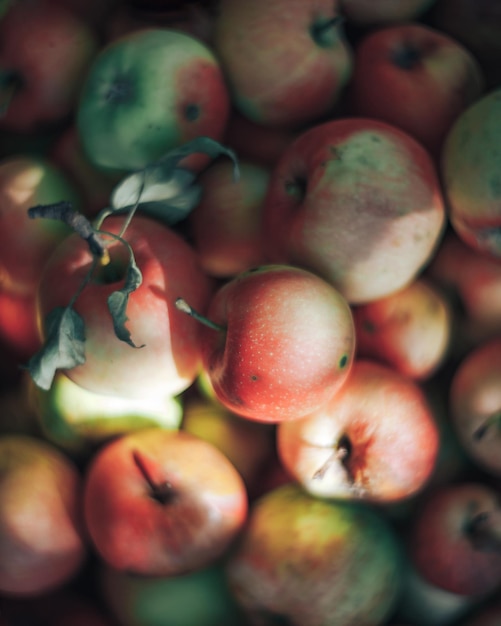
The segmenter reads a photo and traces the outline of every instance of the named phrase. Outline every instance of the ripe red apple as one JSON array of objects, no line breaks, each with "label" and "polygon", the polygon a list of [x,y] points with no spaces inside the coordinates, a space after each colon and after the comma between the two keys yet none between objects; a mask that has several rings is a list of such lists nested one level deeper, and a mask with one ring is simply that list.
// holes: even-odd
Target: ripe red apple
[{"label": "ripe red apple", "polygon": [[239,179],[235,180],[233,163],[228,160],[215,162],[197,178],[202,190],[202,199],[189,215],[189,222],[191,239],[200,259],[201,266],[208,275],[220,278],[228,278],[263,263],[265,259],[261,234],[261,220],[262,208],[270,177],[270,169],[245,161],[239,161]]},{"label": "ripe red apple", "polygon": [[357,339],[357,356],[364,358],[372,358],[391,366],[403,374],[417,380],[429,379],[447,359],[452,329],[453,313],[445,296],[439,288],[429,281],[419,277],[408,286],[390,295],[365,304],[352,307]]},{"label": "ripe red apple", "polygon": [[341,6],[343,13],[349,22],[360,27],[372,27],[384,24],[409,21],[418,18],[434,4],[438,0],[376,0],[341,0]]},{"label": "ripe red apple", "polygon": [[361,499],[377,502],[388,503],[406,498],[422,490],[433,472],[439,448],[439,430],[428,402],[418,384],[387,366],[367,360],[357,359],[348,379],[341,389],[318,409],[302,419],[280,423],[277,428],[277,448],[280,459],[287,471],[311,494],[319,497]]},{"label": "ripe red apple", "polygon": [[203,325],[201,339],[203,364],[217,399],[232,412],[262,422],[277,422],[301,417],[318,408],[345,383],[351,369],[355,344],[355,335],[352,314],[345,300],[336,289],[314,274],[296,267],[281,265],[265,265],[242,273],[222,285],[215,293],[206,312],[212,326]]},{"label": "ripe red apple", "polygon": [[[208,46],[196,38],[174,29],[150,28],[132,32],[104,46],[94,60],[82,89],[76,113],[76,122],[85,153],[94,165],[108,170],[132,170],[142,168],[184,143],[199,136],[207,136],[217,140],[222,137],[229,113],[230,99],[219,61]],[[127,60],[126,70],[123,65],[124,56]]]},{"label": "ripe red apple", "polygon": [[501,88],[497,88],[483,95],[461,113],[452,126],[444,143],[441,158],[441,176],[451,224],[460,238],[473,249],[497,258],[501,258],[501,241],[499,234],[501,219],[500,197],[501,193],[500,155],[498,150],[501,131]]},{"label": "ripe red apple", "polygon": [[410,284],[432,257],[440,241],[446,221],[444,204],[436,169],[428,152],[411,136],[395,127],[380,121],[351,117],[342,118],[316,125],[301,134],[284,152],[272,175],[264,208],[263,232],[267,251],[272,262],[288,262],[314,271],[336,286],[352,305],[384,297]]},{"label": "ripe red apple", "polygon": [[482,95],[484,87],[483,73],[480,64],[469,50],[458,41],[438,30],[421,23],[400,23],[370,32],[358,43],[355,52],[354,70],[350,84],[350,104],[352,112],[363,117],[379,119],[399,127],[420,141],[434,157],[438,157],[446,134],[459,114]]},{"label": "ripe red apple", "polygon": [[77,100],[81,82],[100,46],[96,34],[88,22],[60,4],[45,0],[22,2],[13,2],[0,21],[0,37],[2,44],[0,51],[1,82],[0,99],[5,110],[0,119],[0,127],[21,132],[33,132],[44,125],[59,123],[68,119],[72,113]]},{"label": "ripe red apple", "polygon": [[501,371],[501,337],[494,337],[474,347],[462,360],[454,372],[450,387],[450,418],[459,438],[467,453],[477,464],[490,474],[501,478],[501,387],[500,383]]},{"label": "ripe red apple", "polygon": [[232,464],[216,447],[184,431],[167,431],[154,428],[141,430],[116,439],[99,450],[88,467],[84,487],[84,509],[86,526],[94,546],[101,558],[114,568],[132,573],[155,576],[167,576],[184,574],[212,564],[224,554],[240,531],[246,519],[247,509],[247,494],[242,478]]},{"label": "ripe red apple", "polygon": [[70,581],[80,571],[87,554],[86,538],[83,529],[81,505],[81,477],[73,462],[48,443],[40,439],[22,435],[3,435],[0,440],[0,592],[7,595],[19,595],[34,596],[62,586]]},{"label": "ripe red apple", "polygon": [[232,94],[232,102],[238,111],[255,122],[267,125],[293,127],[310,123],[333,110],[351,74],[352,66],[351,49],[341,30],[338,0],[286,0],[242,2],[238,0],[221,0],[214,20],[212,44],[220,61]]},{"label": "ripe red apple", "polygon": [[369,626],[384,624],[394,608],[400,588],[401,562],[400,547],[392,529],[376,511],[359,503],[335,501],[331,502],[310,496],[296,485],[285,485],[269,492],[254,502],[250,510],[248,522],[228,559],[226,567],[230,588],[249,617],[252,624],[284,623],[294,626],[338,626],[352,624],[363,624]]},{"label": "ripe red apple", "polygon": [[453,593],[468,596],[488,595],[501,587],[501,516],[500,493],[488,485],[480,482],[466,480],[440,487],[429,493],[412,520],[408,538],[408,550],[412,561],[418,572],[425,580],[438,587]]}]

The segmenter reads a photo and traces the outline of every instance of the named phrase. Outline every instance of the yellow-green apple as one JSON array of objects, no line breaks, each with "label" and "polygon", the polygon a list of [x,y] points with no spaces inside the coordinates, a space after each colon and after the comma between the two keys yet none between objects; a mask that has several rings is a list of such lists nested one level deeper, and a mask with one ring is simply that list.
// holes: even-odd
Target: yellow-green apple
[{"label": "yellow-green apple", "polygon": [[357,339],[357,356],[364,358],[372,358],[392,366],[398,371],[416,380],[424,380],[430,378],[445,361],[447,357],[451,338],[453,313],[448,301],[440,288],[422,277],[418,277],[408,286],[394,293],[371,302],[352,307]]},{"label": "yellow-green apple", "polygon": [[44,437],[73,456],[88,456],[106,441],[114,437],[143,428],[156,426],[160,428],[173,429],[179,428],[183,414],[182,398],[178,396],[145,395],[139,398],[98,394],[88,390],[75,383],[63,373],[58,371],[49,390],[40,389],[31,378],[27,379],[27,393],[32,411]]},{"label": "yellow-green apple", "polygon": [[393,530],[376,510],[355,502],[329,501],[312,497],[295,485],[285,485],[267,493],[252,504],[247,523],[227,561],[226,568],[230,588],[250,619],[251,624],[271,624],[275,618],[293,626],[348,626],[354,624],[369,626],[384,624],[394,608],[400,589],[401,563],[401,549]]},{"label": "yellow-green apple", "polygon": [[501,477],[501,384],[501,337],[497,336],[489,339],[471,349],[460,362],[453,375],[449,390],[450,398],[450,416],[452,424],[466,452],[482,469],[495,476]]},{"label": "yellow-green apple", "polygon": [[65,122],[72,114],[77,100],[82,79],[98,51],[99,44],[97,36],[90,24],[63,6],[47,0],[35,0],[24,2],[13,2],[0,22],[0,38],[2,42],[0,53],[0,72],[1,78],[0,105],[4,112],[0,116],[0,127],[25,133],[31,133],[44,125]]},{"label": "yellow-green apple", "polygon": [[264,205],[263,232],[266,248],[271,262],[288,262],[314,271],[337,287],[350,304],[358,304],[384,297],[410,284],[431,259],[441,239],[446,221],[445,207],[435,165],[429,154],[419,142],[403,131],[385,122],[363,118],[348,117],[317,124],[305,131],[286,148],[272,174]]},{"label": "yellow-green apple", "polygon": [[501,88],[497,88],[483,95],[460,114],[450,129],[444,142],[441,157],[441,175],[450,221],[455,231],[462,240],[473,249],[496,258],[501,258],[501,239],[500,235],[501,219],[500,199],[501,195],[501,179],[498,148],[501,135]]},{"label": "yellow-green apple", "polygon": [[437,0],[376,0],[341,0],[341,9],[348,22],[359,27],[372,27],[399,22],[404,22],[418,18],[428,10]]},{"label": "yellow-green apple", "polygon": [[244,616],[229,590],[222,565],[218,563],[182,575],[149,577],[145,576],[135,576],[129,573],[119,571],[102,563],[98,565],[97,584],[100,595],[111,613],[118,618],[121,626],[161,626],[167,624],[174,626],[245,626]]},{"label": "yellow-green apple", "polygon": [[354,68],[349,88],[350,109],[353,114],[382,120],[403,129],[422,143],[434,157],[438,157],[446,134],[459,114],[482,95],[484,87],[483,70],[473,54],[458,41],[440,31],[422,23],[401,23],[368,32],[356,46]]},{"label": "yellow-green apple", "polygon": [[343,33],[337,0],[286,0],[242,2],[238,0],[222,0],[218,5],[218,12],[214,19],[212,43],[225,74],[232,96],[232,102],[237,110],[252,121],[266,125],[290,127],[307,124],[331,112],[337,103],[352,71],[352,55],[350,46]]},{"label": "yellow-green apple", "polygon": [[498,490],[484,482],[466,479],[443,486],[429,492],[412,519],[408,533],[408,551],[411,561],[419,574],[429,583],[452,593],[468,596],[485,596],[500,588],[501,582],[501,509],[500,494]]},{"label": "yellow-green apple", "polygon": [[21,595],[31,596],[45,593],[67,583],[77,575],[84,563],[87,553],[87,547],[83,524],[81,505],[82,491],[81,476],[71,460],[46,441],[32,437],[14,434],[1,436],[0,442],[0,592],[7,595]]},{"label": "yellow-green apple", "polygon": [[274,430],[272,426],[265,423],[257,423],[243,418],[227,410],[219,402],[196,396],[184,401],[181,429],[211,443],[224,453],[241,475],[248,489],[254,488],[267,462],[272,458],[274,451]]},{"label": "yellow-green apple", "polygon": [[95,550],[106,563],[120,571],[153,576],[170,576],[184,574],[211,565],[227,551],[246,521],[248,502],[245,486],[241,476],[224,454],[211,444],[187,432],[148,428],[117,438],[100,449],[88,465],[85,478],[83,500],[86,527]]},{"label": "yellow-green apple", "polygon": [[234,172],[234,164],[228,160],[218,160],[200,175],[197,181],[201,186],[202,198],[189,215],[189,225],[192,242],[198,254],[202,268],[210,275],[219,278],[228,278],[263,263],[265,258],[261,234],[261,218],[262,208],[270,177],[270,169],[254,164],[249,161],[239,161],[239,178],[235,181]]},{"label": "yellow-green apple", "polygon": [[435,418],[425,395],[417,383],[388,366],[370,360],[356,359],[348,379],[341,389],[318,409],[302,419],[280,423],[277,428],[277,448],[280,459],[289,473],[311,494],[319,497],[357,499],[381,503],[394,502],[416,494],[425,487],[434,469],[439,447],[439,433]]},{"label": "yellow-green apple", "polygon": [[63,200],[71,202],[78,209],[82,198],[65,173],[44,157],[17,154],[6,158],[0,162],[0,337],[14,350],[20,361],[26,358],[40,347],[35,308],[35,295],[43,266],[57,244],[70,233],[70,229],[61,222],[53,220],[30,220],[27,213],[29,207],[39,204],[49,204]]},{"label": "yellow-green apple", "polygon": [[[71,368],[62,368],[74,382],[91,391],[110,395],[143,398],[148,395],[164,397],[181,393],[195,380],[201,366],[200,324],[176,309],[175,299],[181,292],[201,310],[205,310],[213,289],[213,284],[200,267],[196,253],[190,244],[171,228],[149,217],[137,215],[128,226],[123,237],[134,252],[135,262],[142,275],[142,283],[129,295],[126,309],[128,341],[116,335],[115,321],[110,314],[108,298],[122,288],[130,273],[128,250],[116,236],[122,231],[127,218],[113,215],[105,220],[99,232],[111,260],[107,265],[99,264],[88,278],[96,260],[85,240],[75,233],[57,246],[44,268],[38,292],[38,308],[45,332],[44,338],[50,336],[49,315],[60,307],[67,307],[75,294],[79,294],[72,308],[81,318],[85,328],[84,348],[85,361]],[[87,281],[85,288],[81,289],[82,281]]]},{"label": "yellow-green apple", "polygon": [[442,289],[450,303],[454,315],[453,336],[450,346],[453,358],[462,357],[477,344],[501,333],[501,260],[475,250],[460,239],[450,228],[426,270],[426,277]]},{"label": "yellow-green apple", "polygon": [[[334,287],[313,273],[296,267],[284,265],[264,265],[239,274],[222,285],[214,294],[209,304],[202,328],[201,343],[203,366],[207,372],[216,398],[233,413],[261,422],[277,422],[301,417],[322,406],[346,381],[350,373],[355,347],[355,332],[351,311],[345,300]],[[182,298],[176,302],[186,313],[196,314],[188,298],[180,291]]]},{"label": "yellow-green apple", "polygon": [[206,136],[216,140],[222,137],[229,113],[229,93],[219,62],[211,48],[193,36],[172,29],[150,28],[129,33],[104,46],[93,61],[82,89],[76,112],[76,122],[84,150],[91,162],[98,167],[110,170],[132,170],[144,167],[184,143],[199,136]]}]

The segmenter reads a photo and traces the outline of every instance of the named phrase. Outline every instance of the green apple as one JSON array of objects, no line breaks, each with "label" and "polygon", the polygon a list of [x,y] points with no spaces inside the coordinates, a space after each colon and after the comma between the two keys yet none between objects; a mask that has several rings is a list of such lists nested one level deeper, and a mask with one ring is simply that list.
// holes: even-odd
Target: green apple
[{"label": "green apple", "polygon": [[229,93],[218,61],[209,47],[194,37],[176,30],[151,28],[129,33],[107,44],[95,58],[83,87],[77,110],[77,126],[85,152],[93,164],[101,168],[126,171],[141,168],[162,156],[170,150],[196,137],[203,136],[220,139],[224,132],[229,112]]},{"label": "green apple", "polygon": [[85,454],[101,443],[113,437],[143,428],[156,426],[174,430],[179,427],[183,412],[181,398],[176,396],[156,396],[149,394],[141,398],[132,398],[120,396],[104,395],[87,390],[71,380],[63,373],[57,372],[50,390],[46,391],[36,385],[30,377],[26,382],[32,405],[44,436],[53,443],[73,454]]}]

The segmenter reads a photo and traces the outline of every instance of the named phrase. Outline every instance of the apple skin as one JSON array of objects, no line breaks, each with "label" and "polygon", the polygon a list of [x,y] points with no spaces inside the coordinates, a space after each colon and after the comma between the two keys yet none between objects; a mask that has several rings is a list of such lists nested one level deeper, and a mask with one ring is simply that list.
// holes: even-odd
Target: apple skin
[{"label": "apple skin", "polygon": [[434,469],[439,447],[439,430],[428,402],[418,384],[387,366],[368,360],[356,359],[348,379],[341,389],[319,409],[302,419],[278,424],[277,430],[277,446],[279,457],[285,468],[308,492],[317,497],[357,499],[381,503],[394,502],[416,494],[424,488]]},{"label": "apple skin", "polygon": [[0,592],[8,596],[13,595],[36,596],[65,585],[78,574],[87,556],[87,541],[84,531],[81,506],[82,489],[81,476],[71,460],[49,443],[34,437],[13,434],[0,437],[0,554]]},{"label": "apple skin", "polygon": [[197,181],[202,187],[202,199],[189,215],[189,224],[191,239],[200,259],[201,266],[207,274],[219,278],[228,278],[265,262],[261,233],[261,211],[271,175],[269,169],[241,160],[239,164],[240,174],[238,180],[234,180],[234,164],[227,160],[215,162],[198,177]]},{"label": "apple skin", "polygon": [[24,133],[32,133],[44,125],[61,123],[70,117],[77,100],[81,81],[98,51],[99,45],[97,35],[88,22],[63,6],[44,0],[32,2],[13,2],[0,22],[0,37],[2,44],[0,55],[0,65],[3,71],[13,72],[22,84],[16,89],[5,113],[0,119],[0,127]]},{"label": "apple skin", "polygon": [[[214,445],[186,432],[149,428],[125,435],[107,444],[95,455],[87,469],[83,496],[85,523],[95,550],[106,563],[117,570],[149,576],[170,576],[184,574],[212,564],[225,553],[246,521],[248,502],[245,486],[240,475],[228,459]],[[145,478],[144,471],[149,475],[150,481]]]},{"label": "apple skin", "polygon": [[446,214],[436,168],[428,152],[410,135],[387,123],[363,118],[348,117],[318,124],[303,132],[284,152],[273,172],[264,205],[263,235],[270,262],[291,263],[314,271],[336,286],[350,304],[358,304],[384,297],[410,284],[430,260],[439,244],[446,224]]},{"label": "apple skin", "polygon": [[[488,473],[501,478],[501,388],[499,382],[501,374],[501,337],[494,337],[474,347],[460,362],[455,371],[449,388],[450,404],[450,419],[459,439],[472,460]],[[491,419],[492,422],[486,431],[482,432]]]},{"label": "apple skin", "polygon": [[230,98],[219,62],[210,48],[199,40],[185,33],[171,29],[149,28],[130,33],[104,46],[94,60],[82,89],[76,113],[76,122],[84,151],[96,167],[111,170],[130,170],[142,168],[179,146],[199,136],[207,136],[217,140],[222,137],[229,113]]},{"label": "apple skin", "polygon": [[447,359],[452,332],[453,314],[448,301],[440,289],[428,280],[419,277],[408,286],[390,295],[368,303],[352,307],[357,339],[357,353],[358,357],[375,359],[393,367],[403,374],[419,381],[429,379]]},{"label": "apple skin", "polygon": [[498,152],[499,140],[501,136],[501,87],[486,93],[461,113],[452,126],[443,145],[440,167],[445,198],[447,202],[450,221],[457,235],[468,245],[477,251],[499,259],[501,255],[501,241],[499,237],[499,230],[501,223],[501,212],[499,199],[501,194],[501,175],[499,171],[500,156]]},{"label": "apple skin", "polygon": [[378,0],[375,2],[372,0],[341,0],[341,8],[346,18],[350,23],[359,27],[371,27],[398,22],[404,22],[418,18],[433,5],[435,4],[437,0]]},{"label": "apple skin", "polygon": [[203,365],[208,375],[216,397],[225,407],[238,415],[262,422],[277,422],[301,417],[318,408],[346,382],[350,372],[355,350],[355,334],[351,309],[336,289],[311,272],[287,265],[264,265],[240,274],[221,286],[214,294],[207,310],[207,317],[224,329],[216,330],[203,326],[201,339]]},{"label": "apple skin", "polygon": [[481,66],[472,53],[459,42],[439,31],[420,23],[401,23],[368,33],[359,43],[356,49],[353,75],[349,85],[351,113],[364,117],[378,119],[394,125],[409,133],[424,145],[434,157],[438,159],[445,136],[459,114],[479,98],[483,93],[485,83]]},{"label": "apple skin", "polygon": [[180,427],[183,414],[182,401],[180,397],[147,395],[140,398],[132,398],[99,394],[87,390],[76,384],[63,373],[57,372],[50,389],[46,391],[36,386],[31,378],[27,378],[26,389],[29,399],[29,403],[44,438],[61,448],[75,458],[88,458],[103,443],[115,437],[143,428],[156,426],[160,428],[176,429]]},{"label": "apple skin", "polygon": [[[151,218],[136,214],[123,236],[134,250],[136,262],[142,274],[143,282],[130,296],[127,307],[127,327],[136,346],[145,346],[137,349],[116,338],[107,305],[107,297],[122,286],[124,249],[120,243],[110,239],[108,250],[112,260],[108,268],[118,271],[118,279],[107,279],[107,268],[87,285],[75,302],[74,309],[84,319],[86,334],[86,362],[70,370],[64,370],[74,382],[93,392],[140,399],[147,395],[158,396],[177,395],[186,389],[195,379],[201,366],[200,324],[175,308],[175,299],[181,292],[201,311],[205,310],[213,290],[212,282],[201,269],[194,249],[175,231]],[[38,292],[38,308],[41,321],[57,306],[67,306],[91,267],[93,258],[85,241],[75,234],[70,236],[56,248],[44,268]],[[104,232],[119,233],[126,217],[109,216],[100,228]]]},{"label": "apple skin", "polygon": [[221,63],[232,95],[232,102],[237,110],[252,121],[260,124],[293,128],[309,123],[332,111],[351,75],[352,67],[351,49],[338,24],[325,28],[327,22],[339,15],[337,0],[279,0],[272,3],[262,0],[243,2],[239,0],[221,0],[214,20],[212,45]]},{"label": "apple skin", "polygon": [[467,596],[487,596],[501,586],[501,552],[497,550],[480,549],[476,547],[469,530],[471,523],[478,514],[500,514],[500,492],[485,483],[464,480],[440,487],[428,493],[421,506],[414,516],[408,532],[408,551],[411,561],[419,574],[429,583],[452,593]]},{"label": "apple skin", "polygon": [[359,503],[335,501],[330,502],[310,496],[295,485],[284,485],[269,492],[254,502],[250,510],[248,522],[226,564],[226,569],[230,588],[247,614],[251,625],[274,623],[273,616],[292,626],[347,626],[353,624],[373,626],[385,623],[395,605],[400,590],[401,558],[400,546],[392,529],[376,511]]}]

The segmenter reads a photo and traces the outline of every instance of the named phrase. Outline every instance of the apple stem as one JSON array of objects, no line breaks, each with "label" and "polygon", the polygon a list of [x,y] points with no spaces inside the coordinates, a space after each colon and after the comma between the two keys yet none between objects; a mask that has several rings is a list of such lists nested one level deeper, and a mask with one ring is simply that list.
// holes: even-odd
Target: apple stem
[{"label": "apple stem", "polygon": [[139,451],[135,450],[132,453],[134,462],[148,485],[148,486],[151,491],[151,497],[162,505],[169,503],[175,495],[175,492],[172,484],[167,481],[158,484],[154,482],[147,468],[142,455]]},{"label": "apple stem", "polygon": [[471,519],[467,527],[467,532],[475,549],[484,552],[497,552],[501,553],[501,509],[492,511],[478,513]]},{"label": "apple stem", "polygon": [[14,97],[21,87],[23,83],[21,75],[17,72],[13,70],[4,70],[0,72],[0,116],[4,116],[9,109],[12,101]]},{"label": "apple stem", "polygon": [[226,332],[226,328],[223,326],[212,321],[199,313],[192,307],[182,298],[177,298],[175,302],[176,308],[181,311],[189,315],[199,322],[212,329],[217,331]]},{"label": "apple stem", "polygon": [[501,432],[501,412],[496,412],[487,418],[485,422],[478,428],[474,431],[473,436],[474,440],[479,441],[483,439],[488,434],[492,434],[493,430],[497,426],[499,432]]},{"label": "apple stem", "polygon": [[350,452],[349,446],[344,444],[342,441],[338,446],[327,459],[323,464],[313,475],[314,480],[323,478],[330,467],[335,463],[340,462],[344,464],[347,459],[348,459]]}]

